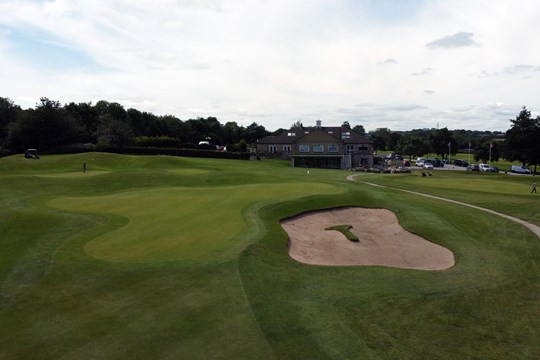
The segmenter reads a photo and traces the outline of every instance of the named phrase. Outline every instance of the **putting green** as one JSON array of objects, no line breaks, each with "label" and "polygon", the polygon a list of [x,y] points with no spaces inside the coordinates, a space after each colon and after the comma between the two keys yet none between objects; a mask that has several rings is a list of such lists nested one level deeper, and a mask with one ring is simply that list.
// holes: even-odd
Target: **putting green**
[{"label": "putting green", "polygon": [[59,209],[94,213],[127,219],[127,223],[123,226],[92,239],[85,245],[85,251],[92,256],[113,261],[146,260],[201,260],[209,256],[213,256],[231,246],[234,239],[248,229],[241,212],[253,203],[287,200],[312,195],[331,194],[343,191],[340,187],[322,183],[293,183],[286,186],[279,184],[268,184],[199,188],[156,188],[145,190],[130,191],[101,196],[85,197],[67,197],[50,200],[48,206]]}]

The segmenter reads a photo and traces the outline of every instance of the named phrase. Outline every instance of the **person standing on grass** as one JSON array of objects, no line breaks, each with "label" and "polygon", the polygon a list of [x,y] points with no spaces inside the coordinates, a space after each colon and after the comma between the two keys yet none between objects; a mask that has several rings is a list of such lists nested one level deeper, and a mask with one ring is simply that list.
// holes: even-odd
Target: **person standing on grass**
[{"label": "person standing on grass", "polygon": [[83,167],[83,173],[85,173],[87,169],[87,164],[88,163],[84,162]]},{"label": "person standing on grass", "polygon": [[533,180],[532,185],[532,189],[531,193],[537,193],[536,188],[536,181]]}]

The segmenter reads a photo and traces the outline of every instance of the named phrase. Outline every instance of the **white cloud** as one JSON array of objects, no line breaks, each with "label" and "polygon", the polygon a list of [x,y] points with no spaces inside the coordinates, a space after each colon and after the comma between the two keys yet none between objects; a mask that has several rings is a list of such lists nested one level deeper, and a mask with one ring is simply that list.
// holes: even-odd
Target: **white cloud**
[{"label": "white cloud", "polygon": [[[447,124],[449,128],[471,128],[503,130],[509,127],[508,112],[518,113],[524,103],[533,112],[540,107],[536,94],[539,77],[540,51],[530,43],[530,35],[540,31],[540,24],[533,15],[540,12],[540,4],[533,0],[517,0],[511,3],[504,0],[406,1],[303,0],[294,1],[224,0],[58,0],[54,1],[4,0],[0,4],[0,78],[2,93],[24,107],[33,107],[42,95],[62,102],[107,100],[159,114],[170,113],[183,119],[200,116],[217,116],[222,122],[235,121],[246,125],[256,120],[270,130],[288,126],[299,118],[309,124],[319,117],[328,125],[349,121],[351,125],[362,124],[367,130],[385,126],[395,130]],[[506,103],[504,110],[490,104]],[[466,112],[451,109],[468,108]]]},{"label": "white cloud", "polygon": [[449,35],[439,39],[433,41],[426,44],[426,48],[427,47],[431,49],[444,48],[455,48],[471,46],[479,46],[474,40],[474,34],[469,32],[459,32],[452,35]]}]

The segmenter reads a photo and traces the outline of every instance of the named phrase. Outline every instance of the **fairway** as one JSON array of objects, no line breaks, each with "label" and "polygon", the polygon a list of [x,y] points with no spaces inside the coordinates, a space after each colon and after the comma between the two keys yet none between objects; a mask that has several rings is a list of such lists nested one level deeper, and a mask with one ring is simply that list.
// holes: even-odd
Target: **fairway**
[{"label": "fairway", "polygon": [[[528,194],[530,177],[474,174],[463,172],[435,172],[433,177],[423,178],[418,174],[357,174],[355,183],[346,179],[350,171],[291,168],[286,161],[245,161],[90,153],[86,154],[44,156],[38,161],[26,160],[20,155],[0,159],[0,359],[197,359],[204,358],[243,359],[536,359],[540,348],[540,240],[525,227],[504,218],[467,207],[399,191],[403,189],[449,198],[495,210],[540,225],[540,197]],[[377,266],[321,266],[297,262],[288,253],[288,236],[279,222],[320,211],[352,207],[390,212],[404,230],[452,253],[456,263],[445,270],[430,271]],[[350,223],[361,241],[357,243],[341,238],[349,246],[367,241],[360,221],[326,218],[320,221],[321,232],[341,234],[323,228]],[[376,188],[361,181],[388,186]],[[81,171],[85,161],[89,164],[86,174]]]},{"label": "fairway", "polygon": [[194,261],[205,257],[216,256],[232,241],[246,230],[246,224],[241,212],[250,204],[282,198],[293,199],[310,195],[338,192],[335,187],[327,184],[309,183],[296,183],[286,187],[276,184],[258,185],[231,186],[206,188],[163,188],[123,192],[117,194],[94,197],[62,198],[51,200],[48,205],[55,208],[104,214],[116,215],[127,219],[126,225],[93,239],[85,245],[85,250],[92,256],[109,260],[177,260]]}]

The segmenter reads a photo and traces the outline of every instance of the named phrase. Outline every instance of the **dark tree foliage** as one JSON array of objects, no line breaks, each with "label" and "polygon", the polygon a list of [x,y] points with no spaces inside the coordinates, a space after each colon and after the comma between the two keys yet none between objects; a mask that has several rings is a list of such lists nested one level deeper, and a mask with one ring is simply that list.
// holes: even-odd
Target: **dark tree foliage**
[{"label": "dark tree foliage", "polygon": [[247,144],[252,144],[266,136],[270,135],[270,131],[269,133],[262,125],[258,125],[258,124],[254,122],[248,126],[245,131],[244,134],[243,138],[244,138]]},{"label": "dark tree foliage", "polygon": [[344,121],[341,126],[348,129],[351,129],[351,126],[349,122],[348,121]]},{"label": "dark tree foliage", "polygon": [[0,149],[5,145],[6,138],[8,134],[8,128],[9,124],[15,121],[21,109],[19,106],[15,105],[11,99],[7,98],[0,97]]},{"label": "dark tree foliage", "polygon": [[379,128],[369,133],[369,138],[374,144],[375,151],[392,150],[390,145],[391,143],[391,131],[386,128]]},{"label": "dark tree foliage", "polygon": [[420,157],[429,152],[430,148],[429,144],[425,135],[419,134],[412,132],[407,132],[401,137],[396,146],[396,151],[405,156],[414,157]]},{"label": "dark tree foliage", "polygon": [[99,116],[94,106],[90,103],[81,103],[77,104],[72,102],[64,106],[64,109],[67,113],[77,123],[80,130],[78,142],[85,143],[97,143],[97,132],[99,124]]},{"label": "dark tree foliage", "polygon": [[529,165],[534,165],[536,171],[536,167],[540,162],[540,117],[535,118],[531,118],[531,112],[524,106],[518,115],[514,120],[510,120],[512,124],[510,129],[506,132],[505,143],[505,158],[511,161],[520,161],[524,166]]},{"label": "dark tree foliage", "polygon": [[500,157],[499,144],[491,140],[487,140],[482,143],[476,147],[474,153],[474,157],[475,161],[480,161],[484,163],[488,163],[491,161],[498,161]]},{"label": "dark tree foliage", "polygon": [[50,100],[47,98],[41,98],[35,109],[22,112],[20,114],[14,122],[10,123],[7,141],[8,147],[15,151],[22,151],[27,148],[37,148],[41,150],[49,150],[57,147],[76,142],[81,131],[77,122],[61,106],[59,102]]},{"label": "dark tree foliage", "polygon": [[456,150],[452,145],[452,137],[450,132],[446,127],[441,129],[437,129],[432,131],[429,137],[431,148],[431,152],[432,152],[443,158],[448,156],[449,152],[455,154]]},{"label": "dark tree foliage", "polygon": [[99,135],[98,142],[101,144],[115,146],[122,148],[133,143],[134,141],[134,133],[132,127],[128,122],[115,117],[110,114],[106,114],[101,116],[101,124],[98,131]]},{"label": "dark tree foliage", "polygon": [[352,130],[357,133],[364,136],[365,134],[366,136],[366,132],[363,126],[361,125],[357,125],[353,127]]}]

